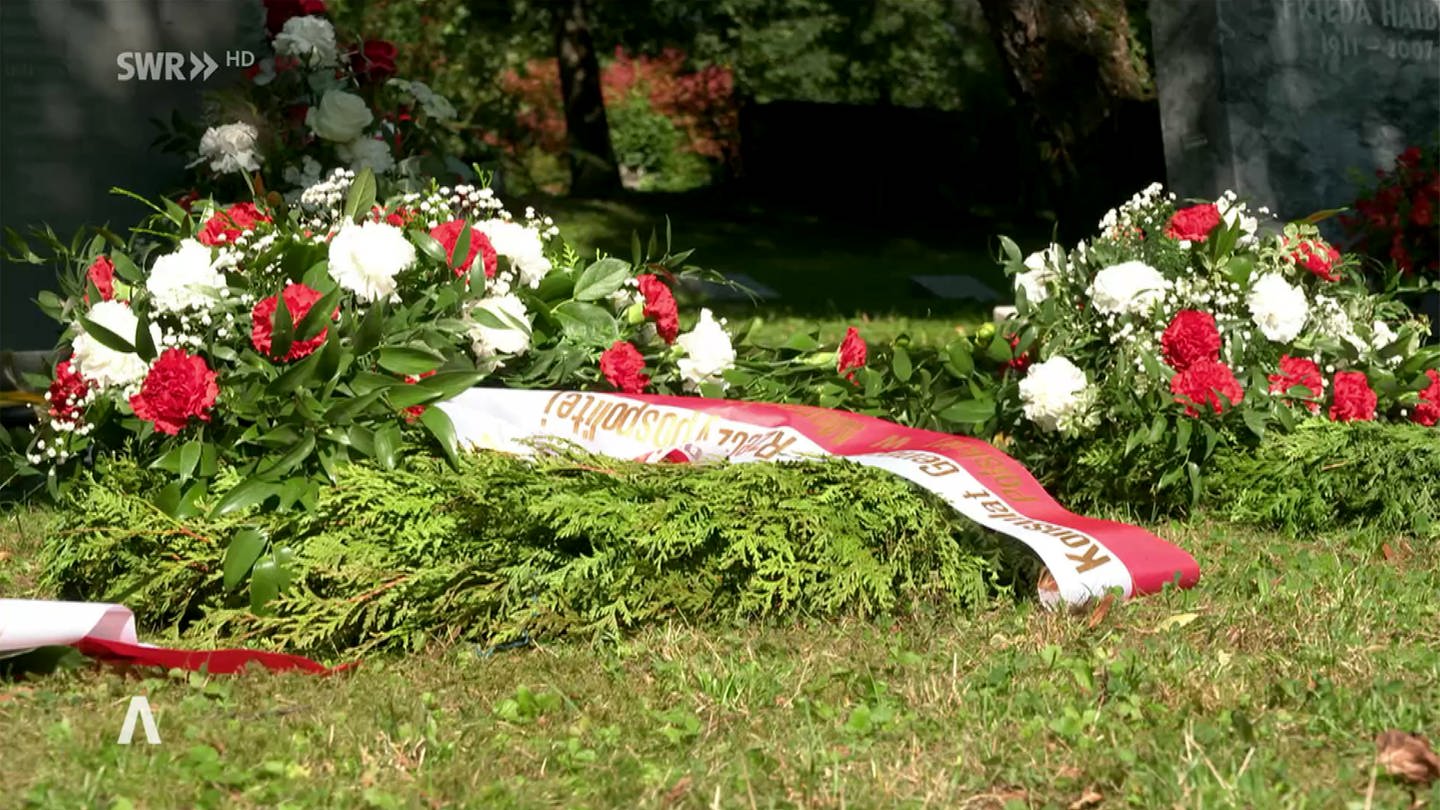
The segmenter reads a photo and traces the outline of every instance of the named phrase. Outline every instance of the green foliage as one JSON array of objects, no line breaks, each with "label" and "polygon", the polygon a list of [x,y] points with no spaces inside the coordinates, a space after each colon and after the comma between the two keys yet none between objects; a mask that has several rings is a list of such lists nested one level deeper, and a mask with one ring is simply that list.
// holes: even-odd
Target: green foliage
[{"label": "green foliage", "polygon": [[[873,614],[933,603],[975,608],[996,592],[1019,592],[1036,570],[1019,548],[982,532],[941,503],[890,474],[841,463],[672,466],[623,462],[551,448],[533,463],[501,454],[466,455],[456,472],[434,458],[414,457],[388,471],[357,463],[339,471],[339,485],[321,490],[314,509],[283,514],[253,508],[211,518],[173,519],[150,503],[163,477],[120,460],[105,464],[89,481],[73,488],[45,553],[45,584],[66,596],[126,601],[149,626],[192,624],[188,637],[265,639],[268,645],[324,656],[353,649],[411,649],[436,636],[488,644],[580,634],[608,636],[660,618],[747,619],[792,612]],[[234,570],[257,555],[256,574],[246,592]],[[279,587],[256,586],[262,564]],[[243,546],[221,564],[226,544]],[[257,552],[257,535],[269,541]]]}]

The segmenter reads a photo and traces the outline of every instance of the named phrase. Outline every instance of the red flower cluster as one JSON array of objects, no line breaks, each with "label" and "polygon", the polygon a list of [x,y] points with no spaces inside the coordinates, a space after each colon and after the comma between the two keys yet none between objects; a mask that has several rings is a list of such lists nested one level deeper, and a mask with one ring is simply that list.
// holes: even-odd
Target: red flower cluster
[{"label": "red flower cluster", "polygon": [[[464,261],[457,263],[455,254],[461,234],[466,224],[464,220],[453,220],[441,224],[430,231],[430,236],[440,243],[444,249],[450,265],[457,276],[463,276],[471,270],[477,255],[481,258],[486,278],[494,278],[498,268],[496,251],[486,235],[472,227],[470,231],[469,249]],[[398,213],[389,216],[398,217]]]},{"label": "red flower cluster", "polygon": [[189,354],[180,348],[168,348],[151,366],[138,393],[132,396],[129,401],[137,418],[153,423],[158,432],[176,436],[193,417],[209,422],[208,410],[214,406],[218,396],[217,374],[208,367],[203,358]]},{"label": "red flower cluster", "polygon": [[607,349],[602,352],[599,363],[602,374],[612,387],[624,393],[642,393],[649,383],[651,379],[643,373],[645,362],[644,358],[635,346],[628,342],[617,340]]},{"label": "red flower cluster", "polygon": [[[102,255],[96,257],[87,270],[86,276],[89,283],[93,284],[103,301],[111,301],[114,297],[114,280],[115,268],[113,262],[108,256]],[[85,303],[89,303],[88,292],[85,297]]]},{"label": "red flower cluster", "polygon": [[1333,395],[1332,404],[1329,410],[1329,416],[1332,421],[1371,421],[1375,419],[1378,399],[1376,393],[1369,387],[1366,375],[1362,372],[1347,372],[1336,372],[1333,382]]},{"label": "red flower cluster", "polygon": [[272,37],[280,32],[287,21],[293,17],[325,14],[327,10],[324,0],[263,0],[266,12],[266,27],[268,32]]},{"label": "red flower cluster", "polygon": [[[1000,364],[1001,371],[1012,370],[1022,374],[1026,371],[1031,363],[1032,359],[1028,350],[1010,360],[1005,361]],[[1010,334],[1007,338],[1013,353],[1018,347],[1020,343],[1020,334]]]},{"label": "red flower cluster", "polygon": [[397,71],[395,61],[399,52],[396,44],[383,40],[366,40],[361,43],[358,49],[351,54],[351,66],[354,73],[361,82],[372,84],[379,84],[394,76]]},{"label": "red flower cluster", "polygon": [[[421,417],[428,406],[424,405],[413,405],[402,409],[407,423],[412,423]],[[404,381],[408,384],[416,384],[421,380],[435,375],[437,373],[434,369],[417,375],[407,375]]]},{"label": "red flower cluster", "polygon": [[[273,340],[275,314],[278,308],[278,297],[272,295],[256,303],[252,311],[252,344],[263,355],[269,358]],[[293,325],[297,325],[320,299],[324,297],[322,293],[303,284],[287,284],[282,294]],[[304,340],[294,340],[285,356],[279,360],[289,362],[303,358],[312,353],[324,343],[328,332],[328,326],[312,338]],[[337,307],[335,318],[339,312]]]},{"label": "red flower cluster", "polygon": [[1290,255],[1295,262],[1313,274],[1328,282],[1338,282],[1341,276],[1335,265],[1341,260],[1341,254],[1336,248],[1321,240],[1300,240]]},{"label": "red flower cluster", "polygon": [[640,291],[644,299],[644,317],[654,319],[659,336],[668,344],[673,344],[678,335],[679,325],[678,306],[668,286],[658,276],[651,274],[641,274],[636,277]]},{"label": "red flower cluster", "polygon": [[221,212],[217,212],[208,220],[196,237],[200,243],[209,246],[232,243],[243,233],[253,230],[258,223],[273,221],[253,204],[247,202],[233,205]]},{"label": "red flower cluster", "polygon": [[1172,320],[1163,333],[1161,339],[1162,352],[1167,363],[1180,373],[1201,362],[1217,362],[1219,358],[1222,342],[1214,317],[1206,312],[1195,310],[1181,310]]},{"label": "red flower cluster", "polygon": [[1178,210],[1173,214],[1164,231],[1165,236],[1173,239],[1194,242],[1203,242],[1222,220],[1217,207],[1214,203],[1207,203]]},{"label": "red flower cluster", "polygon": [[857,329],[853,326],[848,328],[839,348],[837,360],[837,373],[845,377],[852,383],[857,383],[855,369],[863,368],[867,361],[868,350],[865,342],[860,336]]},{"label": "red flower cluster", "polygon": [[1320,407],[1319,400],[1323,393],[1323,378],[1317,364],[1308,359],[1284,355],[1279,362],[1279,373],[1268,376],[1269,386],[1268,390],[1273,393],[1286,394],[1293,388],[1302,387],[1309,390],[1311,395],[1316,401],[1307,402],[1306,407],[1313,413],[1318,412]]},{"label": "red flower cluster", "polygon": [[1419,393],[1420,402],[1416,407],[1411,419],[1416,423],[1427,426],[1434,426],[1440,423],[1440,372],[1433,369],[1425,371],[1431,381],[1430,385]]},{"label": "red flower cluster", "polygon": [[53,421],[72,424],[76,424],[81,420],[83,404],[89,392],[89,384],[73,366],[69,359],[58,364],[55,370],[55,376],[48,390],[47,397],[49,404],[48,414]]},{"label": "red flower cluster", "polygon": [[1171,392],[1177,395],[1175,401],[1186,405],[1186,416],[1198,416],[1197,406],[1207,404],[1218,414],[1228,406],[1238,405],[1243,398],[1244,392],[1230,368],[1223,363],[1213,360],[1203,360],[1193,364],[1173,377],[1171,383]]},{"label": "red flower cluster", "polygon": [[1399,155],[1392,171],[1377,171],[1378,185],[1353,203],[1356,215],[1341,216],[1341,224],[1354,242],[1354,248],[1376,259],[1393,261],[1401,273],[1440,277],[1440,150],[1412,146]]}]

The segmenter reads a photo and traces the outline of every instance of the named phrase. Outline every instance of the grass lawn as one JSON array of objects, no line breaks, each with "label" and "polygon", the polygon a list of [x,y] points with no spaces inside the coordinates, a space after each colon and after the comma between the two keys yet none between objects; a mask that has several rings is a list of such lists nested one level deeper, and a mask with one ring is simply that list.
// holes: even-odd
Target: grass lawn
[{"label": "grass lawn", "polygon": [[[579,641],[487,655],[472,648],[435,648],[411,658],[364,661],[358,671],[326,679],[262,673],[210,678],[87,666],[29,681],[0,681],[0,805],[29,807],[798,807],[1405,807],[1411,792],[1373,768],[1374,734],[1392,727],[1440,736],[1440,559],[1393,539],[1385,548],[1341,532],[1303,541],[1202,521],[1151,527],[1195,553],[1206,571],[1199,587],[1068,615],[1007,603],[976,614],[897,615],[880,621],[796,617],[794,622],[747,626],[658,626],[608,645]],[[45,536],[46,513],[23,508],[4,516],[0,537],[0,594],[34,594],[34,557]],[[114,744],[131,695],[148,695],[163,741],[159,746]],[[1440,784],[1419,797],[1440,803]]]}]

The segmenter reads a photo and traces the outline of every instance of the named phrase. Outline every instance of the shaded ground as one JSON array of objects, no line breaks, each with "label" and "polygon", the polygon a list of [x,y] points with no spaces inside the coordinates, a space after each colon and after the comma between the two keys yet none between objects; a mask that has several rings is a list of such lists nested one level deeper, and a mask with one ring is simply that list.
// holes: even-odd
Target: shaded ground
[{"label": "shaded ground", "polygon": [[[1050,614],[1027,602],[970,614],[901,615],[874,622],[796,618],[793,623],[697,628],[678,621],[611,643],[574,642],[501,654],[441,646],[409,659],[367,661],[354,673],[327,679],[258,673],[214,678],[86,667],[33,682],[0,682],[0,790],[23,807],[798,807],[1404,807],[1413,794],[1373,767],[1373,735],[1388,728],[1440,733],[1439,558],[1392,538],[1385,554],[1371,542],[1339,534],[1300,541],[1203,521],[1152,527],[1196,554],[1206,572],[1198,588],[1070,614]],[[0,591],[27,593],[46,514],[23,510],[6,516],[0,534]],[[129,698],[148,694],[163,741],[160,746],[114,744]],[[1418,797],[1440,802],[1440,784]]]}]

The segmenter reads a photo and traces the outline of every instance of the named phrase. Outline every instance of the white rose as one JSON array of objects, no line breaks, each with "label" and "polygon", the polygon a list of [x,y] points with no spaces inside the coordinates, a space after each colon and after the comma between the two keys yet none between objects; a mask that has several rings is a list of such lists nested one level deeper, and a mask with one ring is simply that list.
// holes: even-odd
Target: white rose
[{"label": "white rose", "polygon": [[1162,299],[1170,284],[1156,269],[1141,262],[1132,260],[1105,268],[1098,272],[1087,291],[1097,310],[1106,314],[1143,314]]},{"label": "white rose", "polygon": [[721,322],[716,320],[710,310],[702,309],[700,319],[692,330],[677,337],[675,342],[687,355],[677,361],[678,369],[688,389],[695,389],[702,383],[713,383],[728,387],[721,374],[734,366],[736,355],[729,336]]},{"label": "white rose", "polygon": [[1255,281],[1247,297],[1247,303],[1254,322],[1267,339],[1279,343],[1291,343],[1300,333],[1309,318],[1309,306],[1302,290],[1290,284],[1277,273],[1269,272]]},{"label": "white rose", "polygon": [[286,21],[280,33],[275,36],[274,45],[277,54],[297,58],[310,67],[326,67],[338,64],[338,53],[334,28],[325,18],[316,16],[295,16]]},{"label": "white rose", "polygon": [[395,164],[388,144],[384,141],[372,138],[361,137],[337,147],[337,154],[341,160],[346,162],[351,170],[358,172],[366,168],[378,175],[383,174],[394,168]]},{"label": "white rose", "polygon": [[520,277],[520,282],[526,286],[535,287],[552,268],[552,264],[544,255],[544,244],[539,232],[512,221],[492,219],[478,223],[474,227],[486,236],[498,255],[507,258]]},{"label": "white rose", "polygon": [[[488,298],[470,306],[466,313],[471,322],[468,331],[472,341],[472,349],[478,360],[489,360],[499,355],[521,355],[529,349],[531,337],[528,313],[522,301],[512,293]],[[482,310],[506,324],[506,329],[480,323],[474,316],[474,310]]]},{"label": "white rose", "polygon": [[1024,415],[1046,432],[1069,432],[1086,424],[1086,418],[1094,400],[1094,393],[1084,372],[1066,358],[1057,356],[1031,366],[1026,376],[1018,385]]},{"label": "white rose", "polygon": [[1015,281],[1017,289],[1023,289],[1027,300],[1032,305],[1041,303],[1048,298],[1048,282],[1057,276],[1060,269],[1065,266],[1066,262],[1063,250],[1059,245],[1052,244],[1049,248],[1029,255],[1024,261],[1027,271],[1017,274]]},{"label": "white rose", "polygon": [[[113,350],[84,332],[81,326],[81,331],[72,342],[72,361],[77,369],[100,388],[128,388],[142,382],[148,370],[147,364],[137,353],[124,353]],[[118,301],[104,301],[96,304],[86,315],[89,320],[133,344],[138,331],[138,320],[128,306]],[[150,329],[152,340],[157,347],[162,339],[158,328],[152,323]]]},{"label": "white rose", "polygon": [[226,279],[217,267],[210,248],[193,239],[186,239],[180,243],[177,250],[157,259],[145,283],[157,311],[173,313],[189,309],[204,309],[219,300],[221,290],[227,286]]},{"label": "white rose", "polygon": [[307,111],[306,124],[320,138],[341,143],[349,142],[358,138],[374,119],[371,111],[361,97],[339,90],[328,90],[322,97],[320,104]]},{"label": "white rose", "polygon": [[199,147],[200,158],[189,165],[193,166],[208,161],[211,171],[221,173],[257,171],[262,162],[255,148],[258,132],[252,125],[241,122],[208,128],[203,135]]},{"label": "white rose", "polygon": [[402,230],[383,222],[367,221],[359,225],[347,224],[332,238],[329,249],[329,272],[339,285],[354,292],[360,301],[370,302],[389,297],[396,291],[396,275],[411,265],[416,257],[415,247],[405,238]]}]

